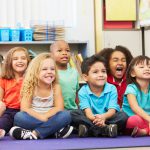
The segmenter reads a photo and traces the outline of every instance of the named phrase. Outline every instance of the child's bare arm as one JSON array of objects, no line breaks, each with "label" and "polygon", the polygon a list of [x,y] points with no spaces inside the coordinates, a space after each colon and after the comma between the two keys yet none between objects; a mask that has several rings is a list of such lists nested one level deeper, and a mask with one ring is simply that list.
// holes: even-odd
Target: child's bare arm
[{"label": "child's bare arm", "polygon": [[4,102],[2,102],[4,94],[4,90],[0,87],[0,118],[2,116],[6,109],[6,106]]},{"label": "child's bare arm", "polygon": [[91,109],[89,108],[88,108],[84,109],[84,110],[86,117],[92,121],[96,118],[95,117],[94,114],[93,114]]},{"label": "child's bare arm", "polygon": [[132,94],[128,94],[127,96],[129,104],[134,113],[140,116],[144,119],[148,121],[150,124],[150,116],[140,107],[139,106],[137,102],[137,101],[136,97]]}]

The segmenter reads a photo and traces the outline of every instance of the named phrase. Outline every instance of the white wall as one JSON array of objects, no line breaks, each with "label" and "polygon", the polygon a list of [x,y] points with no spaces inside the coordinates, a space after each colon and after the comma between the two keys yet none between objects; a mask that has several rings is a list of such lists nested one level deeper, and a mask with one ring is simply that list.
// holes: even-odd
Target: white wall
[{"label": "white wall", "polygon": [[106,47],[110,47],[114,48],[117,45],[121,45],[126,47],[132,52],[133,56],[141,55],[142,53],[142,49],[141,36],[141,32],[139,31],[129,31],[125,30],[127,31],[104,31],[103,34],[103,38],[104,38],[103,42],[103,46]]},{"label": "white wall", "polygon": [[145,52],[146,50],[145,55],[146,55],[150,57],[150,30],[145,30]]}]

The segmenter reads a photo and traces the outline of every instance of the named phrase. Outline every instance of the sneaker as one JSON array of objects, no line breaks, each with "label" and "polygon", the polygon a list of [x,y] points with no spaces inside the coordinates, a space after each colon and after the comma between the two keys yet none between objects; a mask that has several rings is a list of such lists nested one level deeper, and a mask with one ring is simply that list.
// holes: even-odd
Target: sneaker
[{"label": "sneaker", "polygon": [[118,135],[117,130],[117,125],[115,124],[109,124],[111,125],[107,125],[108,132],[108,136],[111,137],[117,137],[117,133]]},{"label": "sneaker", "polygon": [[131,135],[133,137],[137,137],[144,136],[148,135],[147,131],[145,129],[141,129],[137,127],[135,127],[132,132]]},{"label": "sneaker", "polygon": [[78,136],[81,137],[87,137],[87,134],[88,130],[86,126],[82,124],[79,125],[79,129]]},{"label": "sneaker", "polygon": [[37,137],[33,134],[31,130],[28,130],[15,126],[11,128],[9,132],[9,135],[14,138],[18,140],[28,140],[37,139]]},{"label": "sneaker", "polygon": [[0,129],[0,139],[2,139],[5,135],[5,130],[4,129]]},{"label": "sneaker", "polygon": [[55,137],[58,138],[65,138],[69,137],[73,130],[73,126],[69,126],[69,125],[61,129],[57,132],[55,133]]}]

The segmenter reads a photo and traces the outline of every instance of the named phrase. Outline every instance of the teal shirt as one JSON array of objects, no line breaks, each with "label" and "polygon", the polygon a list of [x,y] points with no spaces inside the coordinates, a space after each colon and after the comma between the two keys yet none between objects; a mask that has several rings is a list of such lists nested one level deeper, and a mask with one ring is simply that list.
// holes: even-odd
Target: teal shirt
[{"label": "teal shirt", "polygon": [[136,85],[134,84],[129,84],[127,87],[126,91],[125,92],[123,100],[123,104],[122,108],[125,113],[129,116],[132,116],[136,114],[132,111],[132,110],[128,102],[127,96],[128,94],[132,94],[135,95],[135,96],[137,100],[138,105],[148,114],[150,115],[150,85],[149,88],[148,93],[145,94],[144,92],[140,91]]},{"label": "teal shirt", "polygon": [[64,103],[65,109],[70,110],[76,109],[78,108],[76,102],[75,102],[77,90],[79,89],[78,74],[76,70],[75,69],[68,66],[67,70],[58,70],[59,82],[62,90],[62,94],[64,99]]},{"label": "teal shirt", "polygon": [[89,108],[91,109],[93,114],[95,115],[97,114],[101,114],[105,113],[110,109],[115,109],[116,111],[120,111],[120,108],[117,102],[117,98],[118,98],[117,94],[117,90],[115,86],[106,82],[104,86],[104,90],[102,92],[100,96],[97,96],[91,91],[89,86],[88,85],[88,84],[82,86],[78,93],[79,99],[79,103],[80,109],[85,110],[83,109]]}]

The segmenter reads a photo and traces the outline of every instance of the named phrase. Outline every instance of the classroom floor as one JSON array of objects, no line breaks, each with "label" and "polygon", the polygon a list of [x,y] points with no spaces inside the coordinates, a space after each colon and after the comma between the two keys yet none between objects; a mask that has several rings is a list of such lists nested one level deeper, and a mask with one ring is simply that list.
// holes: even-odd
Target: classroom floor
[{"label": "classroom floor", "polygon": [[150,147],[135,147],[133,148],[119,148],[105,149],[90,149],[93,150],[150,150]]}]

